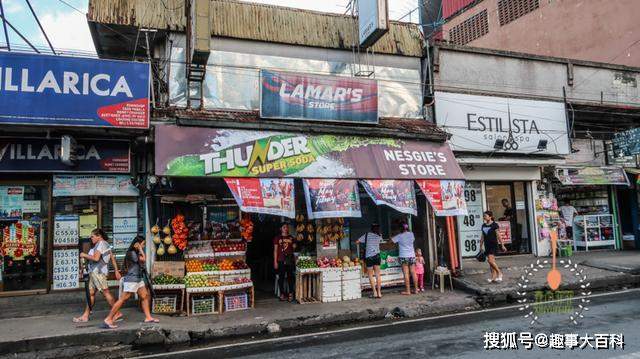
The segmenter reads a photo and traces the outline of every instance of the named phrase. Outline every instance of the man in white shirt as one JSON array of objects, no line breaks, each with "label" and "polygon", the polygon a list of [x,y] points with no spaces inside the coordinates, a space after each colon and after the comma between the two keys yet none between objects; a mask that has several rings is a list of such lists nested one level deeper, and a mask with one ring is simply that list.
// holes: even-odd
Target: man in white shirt
[{"label": "man in white shirt", "polygon": [[578,211],[571,205],[569,200],[565,200],[563,205],[559,208],[561,215],[565,222],[566,231],[568,240],[573,238],[573,233],[572,226],[573,228],[574,217],[578,215]]},{"label": "man in white shirt", "polygon": [[[381,262],[380,253],[380,244],[382,240],[380,233],[380,226],[376,223],[371,224],[371,231],[366,233],[359,238],[356,243],[365,245],[365,254],[364,259],[366,266],[370,284],[373,292],[371,298],[382,298],[381,289],[381,279],[380,266]],[[376,282],[374,282],[373,274],[375,273]]]}]

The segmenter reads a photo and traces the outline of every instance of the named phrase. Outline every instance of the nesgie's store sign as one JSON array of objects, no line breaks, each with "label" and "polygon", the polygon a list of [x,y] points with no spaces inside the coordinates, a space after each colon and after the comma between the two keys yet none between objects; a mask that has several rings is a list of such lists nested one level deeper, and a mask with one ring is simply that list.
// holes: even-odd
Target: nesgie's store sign
[{"label": "nesgie's store sign", "polygon": [[144,63],[13,53],[0,53],[0,123],[50,125],[143,128],[149,128],[149,65]]}]

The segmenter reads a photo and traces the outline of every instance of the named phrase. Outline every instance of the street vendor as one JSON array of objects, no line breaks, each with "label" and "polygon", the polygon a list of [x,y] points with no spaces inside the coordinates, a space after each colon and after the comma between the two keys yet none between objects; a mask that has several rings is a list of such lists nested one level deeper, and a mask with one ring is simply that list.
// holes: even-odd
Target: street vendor
[{"label": "street vendor", "polygon": [[[288,300],[290,303],[293,299],[294,288],[295,282],[295,267],[294,252],[295,246],[294,239],[289,232],[289,223],[283,222],[280,227],[280,234],[273,239],[274,251],[274,268],[278,275],[278,283],[281,301]],[[285,278],[288,286],[285,289]]]}]

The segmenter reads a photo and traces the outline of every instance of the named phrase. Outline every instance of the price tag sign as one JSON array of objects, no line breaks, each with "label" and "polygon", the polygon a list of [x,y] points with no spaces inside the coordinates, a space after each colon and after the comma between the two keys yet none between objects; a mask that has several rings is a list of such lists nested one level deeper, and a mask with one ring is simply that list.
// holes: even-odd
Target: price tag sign
[{"label": "price tag sign", "polygon": [[482,220],[482,188],[480,182],[466,182],[464,190],[464,198],[467,205],[467,216],[457,216],[457,227],[459,236],[461,257],[473,257],[480,251],[480,244]]},{"label": "price tag sign", "polygon": [[54,221],[54,235],[53,242],[54,246],[77,246],[79,239],[78,216],[74,215],[68,215],[64,216],[55,216]]},{"label": "price tag sign", "polygon": [[79,253],[78,249],[66,249],[62,250],[53,250],[53,284],[52,289],[57,290],[74,289],[79,287]]}]

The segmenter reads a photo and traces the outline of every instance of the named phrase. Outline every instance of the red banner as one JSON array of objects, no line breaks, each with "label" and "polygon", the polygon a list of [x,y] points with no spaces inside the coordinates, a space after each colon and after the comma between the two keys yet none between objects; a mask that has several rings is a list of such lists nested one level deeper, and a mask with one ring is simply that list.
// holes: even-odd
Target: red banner
[{"label": "red banner", "polygon": [[437,216],[452,216],[467,215],[467,211],[466,202],[464,196],[464,188],[465,182],[460,180],[416,180],[423,193],[424,193],[434,210]]},{"label": "red banner", "polygon": [[359,194],[358,194],[357,180],[327,179],[303,179],[308,215],[310,219],[346,217],[361,217]]},{"label": "red banner", "polygon": [[360,182],[377,205],[386,205],[400,212],[410,214],[417,215],[417,208],[413,181],[403,180],[364,180]]},{"label": "red banner", "polygon": [[245,212],[269,214],[295,218],[295,211],[294,188],[293,179],[287,178],[273,179],[275,178],[224,178],[241,210]]}]

